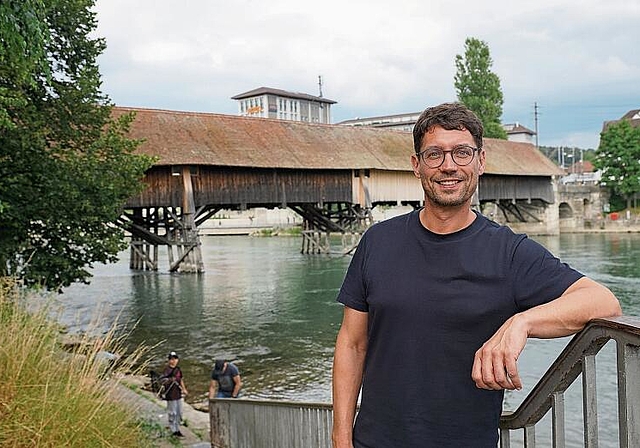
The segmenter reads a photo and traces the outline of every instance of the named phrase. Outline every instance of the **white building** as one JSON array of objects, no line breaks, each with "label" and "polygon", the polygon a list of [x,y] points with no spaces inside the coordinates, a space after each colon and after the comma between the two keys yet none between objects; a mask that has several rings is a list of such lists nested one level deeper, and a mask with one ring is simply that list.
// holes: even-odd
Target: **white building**
[{"label": "white building", "polygon": [[534,140],[535,132],[523,126],[520,123],[516,122],[515,123],[505,124],[502,125],[507,134],[508,139],[509,141],[520,142],[535,144]]},{"label": "white building", "polygon": [[233,96],[232,99],[238,101],[239,115],[244,116],[258,117],[315,123],[331,123],[331,106],[337,102],[320,96],[287,91],[265,87],[261,87],[256,89]]},{"label": "white building", "polygon": [[[408,113],[361,118],[357,118],[343,121],[338,123],[338,125],[380,127],[390,129],[396,129],[404,131],[412,131],[415,124],[422,112],[415,112],[413,113]],[[506,132],[509,141],[529,143],[534,144],[534,140],[535,132],[527,128],[517,122],[513,124],[504,124],[502,125]]]},{"label": "white building", "polygon": [[358,118],[347,120],[337,123],[338,125],[380,127],[390,129],[396,129],[404,131],[412,131],[415,124],[422,112],[415,112],[413,113],[407,113],[392,115],[381,116],[362,118]]}]

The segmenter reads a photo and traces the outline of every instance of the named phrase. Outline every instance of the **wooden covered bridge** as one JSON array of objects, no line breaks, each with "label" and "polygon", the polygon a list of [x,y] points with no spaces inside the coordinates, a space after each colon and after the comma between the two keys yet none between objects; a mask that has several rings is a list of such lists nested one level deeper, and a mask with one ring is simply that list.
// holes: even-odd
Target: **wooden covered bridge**
[{"label": "wooden covered bridge", "polygon": [[[148,188],[127,202],[120,224],[132,233],[131,268],[157,270],[159,246],[168,246],[170,271],[199,272],[204,270],[199,247],[198,227],[221,209],[240,210],[257,207],[292,209],[303,217],[303,252],[325,252],[328,247],[324,239],[329,233],[358,234],[370,224],[370,210],[377,205],[411,205],[418,208],[423,201],[423,192],[411,169],[410,158],[413,148],[411,133],[374,128],[316,124],[215,114],[116,107],[113,114],[135,113],[136,117],[131,126],[130,137],[144,140],[138,151],[156,157],[157,161],[144,177]],[[553,177],[562,173],[531,144],[486,139],[487,169],[480,181],[476,204],[482,208],[491,204],[502,216],[494,216],[495,220],[541,223],[554,199]]]}]

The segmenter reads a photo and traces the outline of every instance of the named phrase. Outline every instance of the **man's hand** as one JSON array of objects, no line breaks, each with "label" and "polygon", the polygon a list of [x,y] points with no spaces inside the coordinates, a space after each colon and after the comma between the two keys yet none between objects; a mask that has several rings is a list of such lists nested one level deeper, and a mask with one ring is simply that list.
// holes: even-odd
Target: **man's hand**
[{"label": "man's hand", "polygon": [[519,356],[526,344],[528,336],[528,331],[525,324],[519,319],[519,315],[515,315],[506,321],[489,340],[485,342],[481,348],[476,351],[472,371],[472,378],[478,388],[493,390],[506,389],[510,390],[522,390],[522,382],[518,372],[517,361]]}]

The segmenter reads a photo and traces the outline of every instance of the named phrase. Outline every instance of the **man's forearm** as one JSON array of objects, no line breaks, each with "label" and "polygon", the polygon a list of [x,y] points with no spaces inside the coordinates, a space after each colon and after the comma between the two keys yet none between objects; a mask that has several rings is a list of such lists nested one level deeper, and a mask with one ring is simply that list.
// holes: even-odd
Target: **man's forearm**
[{"label": "man's forearm", "polygon": [[351,447],[353,424],[355,416],[358,395],[361,387],[365,352],[353,347],[341,347],[338,339],[334,356],[333,379],[333,432],[332,436],[334,448]]},{"label": "man's forearm", "polygon": [[210,399],[214,398],[217,392],[217,385],[215,385],[210,383],[209,390],[209,399]]},{"label": "man's forearm", "polygon": [[567,336],[581,330],[587,322],[595,318],[616,316],[621,314],[621,309],[618,301],[611,291],[602,285],[588,278],[584,277],[576,282],[560,297],[553,301],[528,310],[520,314],[516,319],[524,320],[529,337],[548,338]]},{"label": "man's forearm", "polygon": [[552,338],[566,336],[580,331],[588,321],[596,318],[616,316],[621,314],[619,302],[607,288],[585,277],[575,282],[558,298],[550,302],[528,309],[509,318],[476,352],[472,369],[472,377],[477,387],[492,390],[506,389],[510,390],[522,388],[522,381],[518,370],[517,361],[529,337],[544,338]]}]

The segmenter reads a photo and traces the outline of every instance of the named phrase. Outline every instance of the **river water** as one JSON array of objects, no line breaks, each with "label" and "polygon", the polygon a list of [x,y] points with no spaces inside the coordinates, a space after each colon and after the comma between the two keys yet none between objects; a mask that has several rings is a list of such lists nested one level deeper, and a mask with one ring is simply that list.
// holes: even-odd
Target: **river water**
[{"label": "river water", "polygon": [[[128,341],[133,347],[142,343],[154,347],[150,352],[151,368],[162,369],[167,351],[176,350],[181,356],[181,364],[190,393],[189,402],[205,399],[210,369],[215,358],[231,359],[237,364],[243,377],[245,397],[325,402],[331,401],[330,382],[333,347],[342,315],[342,306],[334,300],[350,260],[349,256],[300,254],[301,239],[293,237],[203,236],[202,249],[206,273],[199,275],[169,274],[167,265],[161,265],[159,272],[139,272],[128,270],[128,252],[123,252],[118,263],[106,266],[96,266],[91,285],[73,285],[55,299],[61,306],[59,318],[72,332],[80,330],[104,331],[117,321],[118,332],[129,332]],[[566,234],[554,237],[534,237],[564,261],[611,288],[621,300],[624,314],[640,316],[640,233],[601,233],[597,234]],[[617,438],[616,370],[614,344],[608,344],[597,358],[599,394],[598,398],[601,447],[614,446]],[[506,393],[504,409],[514,411],[571,338],[553,340],[530,340],[518,364],[525,383],[523,391]],[[582,446],[582,411],[579,402],[581,386],[579,382],[566,393],[568,447]],[[542,436],[549,433],[550,422],[539,430]]]}]

